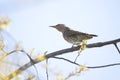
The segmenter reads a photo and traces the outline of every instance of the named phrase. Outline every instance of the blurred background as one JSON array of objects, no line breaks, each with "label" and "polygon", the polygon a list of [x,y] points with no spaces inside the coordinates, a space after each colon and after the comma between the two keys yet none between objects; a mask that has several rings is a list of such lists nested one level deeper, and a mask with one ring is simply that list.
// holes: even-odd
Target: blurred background
[{"label": "blurred background", "polygon": [[[90,33],[98,35],[98,37],[91,39],[93,40],[88,41],[88,43],[92,43],[106,41],[115,39],[120,38],[120,22],[119,24],[120,18],[120,1],[118,0],[1,0],[0,3],[0,16],[4,17],[8,17],[12,20],[7,31],[18,41],[16,42],[20,42],[25,49],[29,50],[33,48],[35,48],[35,52],[34,56],[37,55],[41,55],[46,51],[48,51],[48,53],[67,48],[71,47],[72,45],[66,42],[63,38],[61,33],[50,27],[49,26],[58,24],[60,23],[65,24],[71,28],[72,29],[77,30],[83,32]],[[79,63],[84,65],[93,66],[102,65],[120,62],[120,56],[113,44],[103,47],[91,49],[87,49],[81,53],[81,55],[77,61]],[[77,76],[71,77],[70,80],[117,80],[120,78],[119,73],[120,75],[120,66],[113,66],[115,67],[110,67],[98,69],[91,69],[88,71],[82,72],[79,77]],[[74,65],[62,60],[51,59],[50,58],[48,67],[49,71],[49,76],[50,80],[56,80],[55,75],[57,72],[60,73],[66,77],[70,72],[74,71],[77,66]],[[46,78],[44,62],[43,62],[36,65],[38,69],[38,74],[39,72],[41,80],[46,80]],[[73,52],[66,54],[60,56],[72,60],[74,60],[77,55],[77,52]],[[119,47],[120,43],[118,43]]]}]

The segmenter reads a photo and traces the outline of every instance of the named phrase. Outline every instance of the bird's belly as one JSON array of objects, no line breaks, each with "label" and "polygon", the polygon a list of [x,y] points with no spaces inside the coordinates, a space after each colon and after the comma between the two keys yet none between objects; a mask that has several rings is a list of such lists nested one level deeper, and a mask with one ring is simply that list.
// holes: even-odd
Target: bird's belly
[{"label": "bird's belly", "polygon": [[74,45],[80,45],[82,41],[83,40],[78,40],[77,38],[71,37],[64,37],[65,40],[70,43]]}]

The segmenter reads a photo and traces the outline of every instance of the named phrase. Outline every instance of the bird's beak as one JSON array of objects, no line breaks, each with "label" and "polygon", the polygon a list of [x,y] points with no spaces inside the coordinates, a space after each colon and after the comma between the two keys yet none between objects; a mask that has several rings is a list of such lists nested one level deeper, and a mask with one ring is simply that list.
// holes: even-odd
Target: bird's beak
[{"label": "bird's beak", "polygon": [[48,26],[51,27],[55,28],[55,26]]}]

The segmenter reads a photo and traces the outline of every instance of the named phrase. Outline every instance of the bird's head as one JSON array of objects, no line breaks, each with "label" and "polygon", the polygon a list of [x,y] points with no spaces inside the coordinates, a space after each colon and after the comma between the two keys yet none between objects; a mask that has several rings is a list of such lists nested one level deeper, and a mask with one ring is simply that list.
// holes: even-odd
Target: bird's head
[{"label": "bird's head", "polygon": [[58,24],[54,26],[49,26],[55,28],[59,31],[63,33],[64,31],[69,30],[71,29],[67,27],[63,24]]}]

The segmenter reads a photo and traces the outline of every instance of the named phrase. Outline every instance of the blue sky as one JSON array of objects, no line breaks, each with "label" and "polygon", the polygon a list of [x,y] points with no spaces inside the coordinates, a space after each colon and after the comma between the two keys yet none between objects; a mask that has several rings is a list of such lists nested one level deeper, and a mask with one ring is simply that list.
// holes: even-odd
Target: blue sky
[{"label": "blue sky", "polygon": [[[68,43],[62,38],[62,34],[51,28],[48,26],[54,25],[60,23],[66,24],[66,25],[75,30],[81,31],[83,32],[96,34],[99,36],[87,42],[91,43],[109,40],[116,39],[120,37],[120,26],[119,22],[120,20],[120,15],[119,17],[120,11],[120,1],[118,0],[20,0],[2,0],[4,1],[0,1],[0,15],[5,17],[8,16],[12,21],[9,28],[9,32],[18,42],[20,41],[26,49],[28,49],[35,48],[36,52],[41,54],[45,52],[45,51],[52,52],[62,49],[67,48],[72,46]],[[120,62],[120,56],[117,51],[113,45],[109,45],[101,48],[88,49],[82,52],[82,55],[78,58],[78,63],[86,65],[94,66],[97,65],[102,65],[112,63]],[[120,78],[119,74],[120,74],[119,66],[115,66],[117,67],[113,67],[98,69],[91,70],[87,72],[83,72],[80,76],[81,77],[74,77],[69,80],[111,80],[115,79],[116,80]],[[53,59],[52,58],[49,62],[49,67],[54,69],[56,66],[58,71],[62,73],[66,76],[67,74],[75,69],[75,66],[64,61]],[[74,59],[77,54],[77,52],[73,52],[68,54],[62,55],[62,57],[65,57],[69,59],[74,60]],[[40,71],[38,72],[44,76],[44,74]],[[55,79],[52,77],[50,77],[50,80],[51,80]],[[42,66],[39,63],[38,66]],[[65,65],[64,67],[62,66]]]}]

